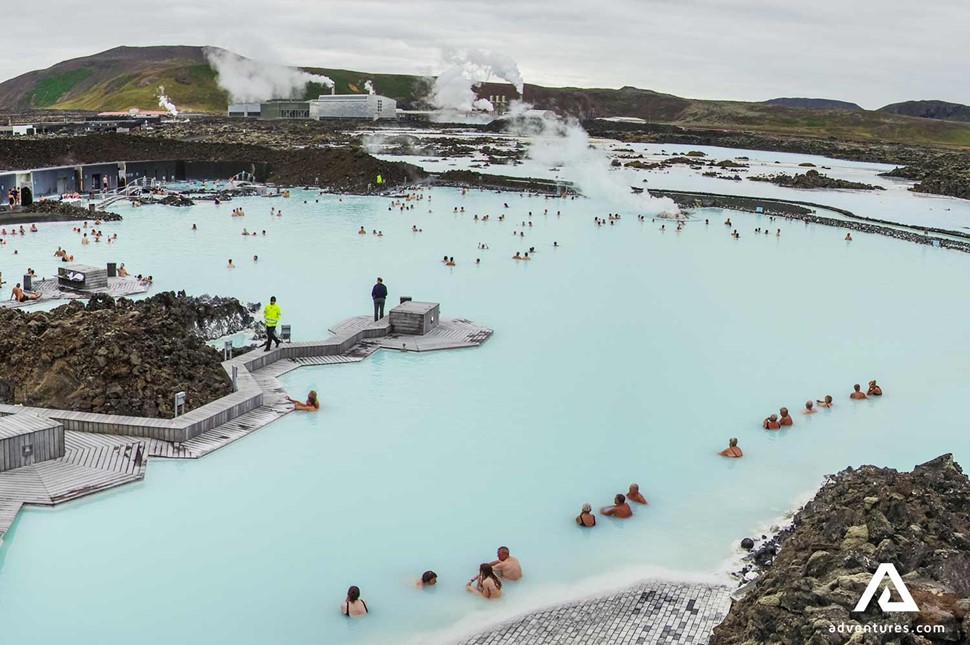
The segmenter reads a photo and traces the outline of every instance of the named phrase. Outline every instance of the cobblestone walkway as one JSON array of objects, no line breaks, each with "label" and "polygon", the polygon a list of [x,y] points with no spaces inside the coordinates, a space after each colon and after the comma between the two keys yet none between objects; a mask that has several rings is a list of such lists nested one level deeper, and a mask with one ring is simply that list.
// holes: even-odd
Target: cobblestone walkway
[{"label": "cobblestone walkway", "polygon": [[725,587],[696,584],[661,582],[641,583],[635,587],[610,595],[567,604],[533,613],[463,641],[460,645],[632,645],[705,645],[714,627],[722,621],[730,606],[730,590]]}]

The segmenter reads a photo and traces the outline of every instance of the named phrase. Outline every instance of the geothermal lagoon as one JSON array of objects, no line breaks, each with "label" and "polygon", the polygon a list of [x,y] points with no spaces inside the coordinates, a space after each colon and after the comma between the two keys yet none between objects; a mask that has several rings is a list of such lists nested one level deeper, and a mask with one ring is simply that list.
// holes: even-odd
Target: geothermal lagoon
[{"label": "geothermal lagoon", "polygon": [[[657,219],[605,174],[539,159],[517,167],[495,166],[487,171],[577,180],[591,198],[561,199],[439,187],[423,190],[413,210],[388,209],[392,199],[292,191],[291,199],[242,198],[218,205],[120,207],[125,220],[99,227],[119,242],[81,247],[73,223],[43,224],[39,233],[9,240],[2,256],[4,274],[54,273],[54,248],[65,246],[83,263],[125,262],[130,272],[154,275],[154,289],[226,295],[264,303],[275,294],[296,340],[324,339],[330,326],[348,316],[370,313],[370,285],[381,275],[390,290],[389,304],[404,296],[440,302],[443,316],[468,318],[496,330],[480,349],[437,353],[378,353],[358,364],[301,368],[283,378],[292,397],[316,389],[323,404],[317,415],[293,414],[197,462],[153,460],[144,482],[50,510],[26,508],[0,548],[0,620],[11,644],[182,644],[445,643],[525,611],[653,577],[727,582],[744,536],[759,536],[814,492],[825,474],[865,462],[905,469],[948,451],[966,463],[970,447],[953,405],[970,395],[970,346],[962,288],[970,274],[970,255],[853,231],[851,243],[841,229],[718,209],[696,210],[682,232]],[[797,191],[762,183],[722,181],[680,167],[667,172],[627,172],[641,186],[799,199],[849,209],[861,216],[961,230],[970,222],[970,203],[907,193],[908,183],[876,177],[889,167],[796,155],[700,148],[720,159],[743,154],[777,172],[807,161],[830,166],[829,175],[884,185],[887,191]],[[464,584],[504,543],[521,560],[525,575],[491,605],[465,592]],[[625,523],[602,517],[593,531],[579,531],[572,520],[585,502],[601,507],[635,480],[650,502]],[[350,584],[359,585],[372,614],[366,621],[349,622],[337,610]],[[795,427],[768,434],[759,424],[782,405],[792,409]],[[852,385],[877,378],[887,394],[881,400],[849,401]],[[797,413],[806,400],[832,394],[836,406],[807,418]],[[438,587],[417,591],[413,582],[427,568],[438,572]],[[746,458],[725,461],[717,453],[737,436]],[[465,167],[474,160],[435,159],[420,162],[429,168]],[[625,146],[653,156],[685,146]],[[532,262],[512,261],[513,253],[535,247]],[[623,217],[611,225],[593,225],[613,212]],[[242,228],[268,234],[244,238]]]}]

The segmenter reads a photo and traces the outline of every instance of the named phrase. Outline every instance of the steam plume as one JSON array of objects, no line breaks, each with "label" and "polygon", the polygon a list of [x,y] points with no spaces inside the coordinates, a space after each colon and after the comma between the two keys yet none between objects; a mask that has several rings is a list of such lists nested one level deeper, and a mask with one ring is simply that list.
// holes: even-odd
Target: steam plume
[{"label": "steam plume", "polygon": [[524,87],[524,80],[515,62],[510,58],[502,54],[477,50],[452,50],[444,53],[445,62],[450,66],[436,78],[429,99],[433,106],[442,110],[452,110],[465,113],[476,111],[494,111],[494,106],[487,99],[478,99],[473,87],[494,77],[504,80],[512,84],[521,97]]},{"label": "steam plume", "polygon": [[210,64],[217,72],[219,85],[228,92],[232,100],[238,102],[253,102],[275,98],[302,98],[308,83],[314,82],[333,88],[335,82],[326,76],[304,72],[294,68],[246,59],[226,50],[215,48],[206,48],[205,54]]},{"label": "steam plume", "polygon": [[642,214],[679,213],[677,205],[670,198],[655,198],[645,192],[638,194],[633,193],[631,186],[638,181],[634,172],[624,169],[611,169],[609,156],[602,150],[590,145],[589,135],[577,121],[553,116],[547,111],[531,110],[532,106],[520,101],[512,101],[508,115],[511,133],[528,138],[528,156],[548,166],[560,167],[569,180],[573,181],[587,197],[602,199],[626,209]]},{"label": "steam plume", "polygon": [[364,86],[368,94],[373,95],[376,93],[373,84],[374,83],[370,80],[366,80],[364,84]]},{"label": "steam plume", "polygon": [[170,100],[165,93],[165,89],[164,86],[159,86],[158,90],[159,94],[159,98],[158,105],[168,111],[173,118],[178,116],[178,111],[175,105]]}]

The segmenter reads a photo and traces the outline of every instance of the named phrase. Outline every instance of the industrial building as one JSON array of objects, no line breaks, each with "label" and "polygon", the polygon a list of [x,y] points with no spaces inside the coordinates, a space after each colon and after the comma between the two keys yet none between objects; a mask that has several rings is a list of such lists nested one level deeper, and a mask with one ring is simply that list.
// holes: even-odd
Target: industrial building
[{"label": "industrial building", "polygon": [[246,117],[264,119],[311,119],[315,120],[336,119],[374,120],[381,119],[397,119],[396,101],[384,96],[368,94],[348,94],[346,95],[323,95],[316,99],[306,101],[292,100],[274,100],[257,103],[244,103],[228,105],[228,117]]}]

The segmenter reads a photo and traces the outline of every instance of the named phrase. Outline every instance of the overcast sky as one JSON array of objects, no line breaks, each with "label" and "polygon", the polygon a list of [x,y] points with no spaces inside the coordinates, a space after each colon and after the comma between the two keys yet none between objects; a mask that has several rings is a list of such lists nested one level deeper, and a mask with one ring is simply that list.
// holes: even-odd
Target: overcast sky
[{"label": "overcast sky", "polygon": [[14,19],[4,33],[0,79],[121,45],[187,44],[220,46],[253,58],[294,65],[349,68],[363,71],[431,74],[442,71],[441,49],[462,47],[498,50],[515,59],[528,83],[598,87],[634,86],[688,97],[755,100],[784,96],[811,96],[853,101],[869,109],[908,99],[940,99],[970,104],[970,0],[814,0],[806,3],[789,0],[334,0],[167,0],[155,2],[77,4],[76,0],[44,0],[42,14],[50,19]]}]

